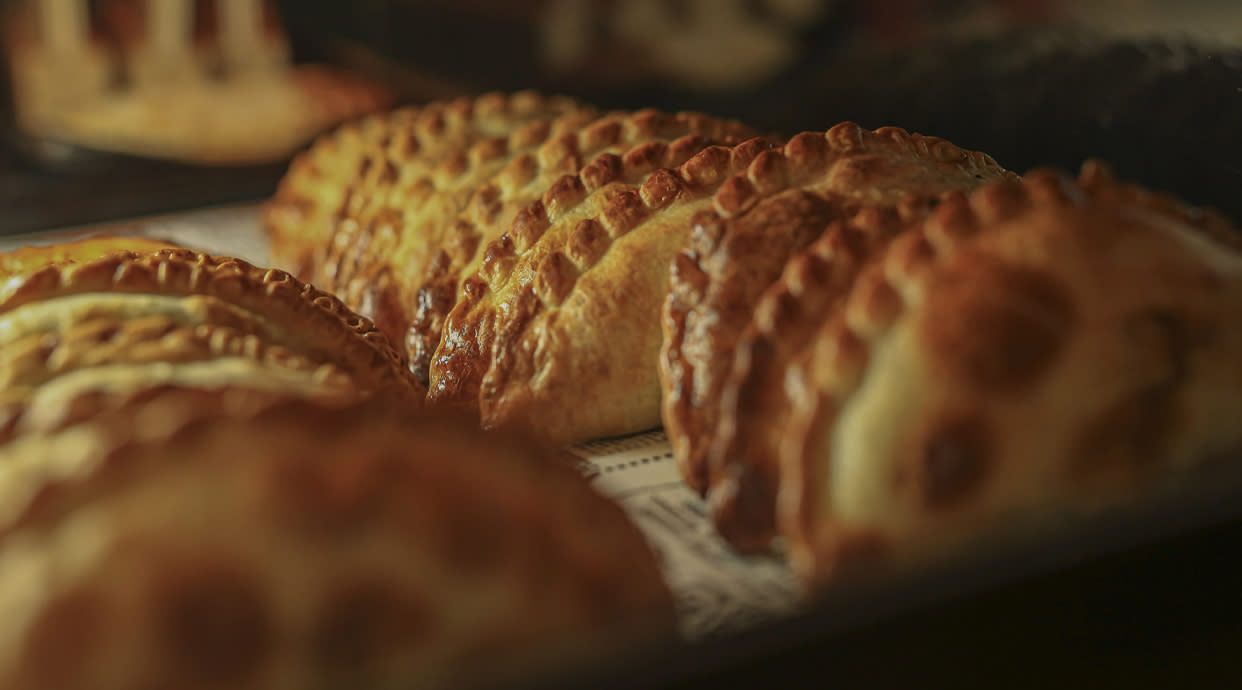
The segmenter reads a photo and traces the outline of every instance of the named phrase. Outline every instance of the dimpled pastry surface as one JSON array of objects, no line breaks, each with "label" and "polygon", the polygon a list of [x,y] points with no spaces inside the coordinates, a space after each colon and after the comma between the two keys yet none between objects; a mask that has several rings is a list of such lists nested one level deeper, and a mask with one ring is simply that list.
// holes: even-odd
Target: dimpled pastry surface
[{"label": "dimpled pastry surface", "polygon": [[48,266],[6,283],[0,291],[0,441],[27,432],[73,423],[155,387],[176,386],[279,390],[332,399],[377,395],[412,400],[422,398],[422,389],[409,373],[403,358],[367,320],[349,311],[339,300],[302,283],[281,271],[254,267],[246,262],[183,250],[162,250],[150,253],[120,252],[95,261]]},{"label": "dimpled pastry surface", "polygon": [[[852,226],[855,233],[888,232],[897,221],[922,218],[944,192],[967,190],[985,182],[1014,177],[984,154],[959,149],[946,141],[889,128],[868,132],[846,122],[824,133],[804,133],[794,138],[781,153],[786,160],[801,160],[801,166],[786,164],[790,189],[755,203],[706,212],[696,219],[687,246],[674,258],[669,295],[663,310],[664,343],[659,360],[663,389],[663,420],[684,478],[691,487],[704,494],[712,485],[720,485],[734,457],[728,452],[711,466],[709,448],[719,435],[719,400],[733,364],[734,345],[751,320],[759,295],[777,280],[789,259],[823,234],[834,223],[864,212],[868,216]],[[723,491],[715,491],[722,522],[735,510]],[[756,187],[762,193],[768,185],[779,188],[781,179],[771,175]]]},{"label": "dimpled pastry surface", "polygon": [[778,517],[796,568],[810,582],[824,582],[847,568],[874,561],[902,562],[933,555],[1005,527],[1061,520],[1133,497],[1242,444],[1242,261],[1236,236],[1225,220],[1116,180],[1100,165],[1088,164],[1077,182],[1045,170],[1029,174],[1023,184],[998,184],[946,200],[922,229],[899,237],[860,275],[843,308],[823,323],[802,357],[787,372],[795,410],[785,427]]},{"label": "dimpled pastry surface", "polygon": [[516,438],[500,443],[479,434],[474,424],[409,414],[389,404],[323,404],[252,392],[175,390],[112,410],[95,421],[0,446],[0,622],[0,686],[27,690],[169,688],[275,690],[311,688],[410,689],[457,687],[485,672],[500,677],[667,633],[673,608],[650,549],[619,507],[593,492],[576,472]]}]

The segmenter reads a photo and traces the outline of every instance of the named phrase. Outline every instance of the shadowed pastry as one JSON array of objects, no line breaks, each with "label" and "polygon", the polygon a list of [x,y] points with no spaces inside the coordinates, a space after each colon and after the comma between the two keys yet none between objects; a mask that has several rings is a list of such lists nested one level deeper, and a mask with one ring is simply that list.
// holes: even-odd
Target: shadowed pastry
[{"label": "shadowed pastry", "polygon": [[619,507],[595,493],[568,465],[549,461],[547,452],[519,440],[482,437],[473,423],[416,415],[378,403],[325,404],[251,391],[170,390],[57,433],[27,436],[0,448],[0,650],[0,685],[28,690],[166,688],[292,689],[326,687],[382,689],[458,687],[484,673],[501,678],[570,657],[579,659],[671,630],[673,608],[650,548]]},{"label": "shadowed pastry", "polygon": [[358,275],[367,262],[393,251],[407,212],[419,216],[437,181],[456,179],[480,163],[486,164],[503,155],[510,139],[547,137],[549,120],[558,116],[589,110],[565,98],[545,97],[528,91],[511,94],[491,94],[399,109],[345,124],[319,140],[294,161],[264,213],[264,224],[271,240],[273,261],[302,279],[332,291],[358,306],[350,297],[362,297],[369,275]]},{"label": "shadowed pastry", "polygon": [[151,252],[163,249],[177,248],[176,244],[161,240],[142,237],[97,236],[78,240],[48,245],[22,247],[11,251],[0,253],[0,282],[24,276],[50,265],[67,263],[92,261],[114,254],[126,252]]},{"label": "shadowed pastry", "polygon": [[[799,328],[815,327],[816,334],[783,373],[793,413],[788,419],[769,419],[782,433],[778,521],[796,569],[807,581],[822,582],[853,566],[876,561],[901,562],[931,556],[999,529],[1062,519],[1127,498],[1242,443],[1242,320],[1242,258],[1225,220],[1114,180],[1102,166],[1088,164],[1077,182],[1043,170],[1029,174],[1023,184],[992,184],[968,196],[949,196],[921,229],[901,235],[861,271],[841,308],[801,322]],[[759,342],[781,337],[771,332],[746,345],[753,360],[768,355]]]},{"label": "shadowed pastry", "polygon": [[415,400],[423,394],[398,353],[369,321],[349,311],[339,300],[300,282],[282,271],[257,268],[239,260],[214,257],[186,250],[163,250],[150,253],[121,252],[95,261],[48,266],[6,284],[0,294],[0,439],[64,424],[90,416],[148,388],[169,384],[209,388],[234,386],[262,390],[277,390],[335,399],[377,394]]},{"label": "shadowed pastry", "polygon": [[[900,218],[921,218],[943,192],[969,189],[981,183],[1012,176],[985,155],[961,150],[944,141],[891,128],[868,132],[846,123],[823,134],[802,134],[786,148],[789,156],[800,146],[817,149],[824,158],[796,188],[744,208],[743,214],[710,210],[695,219],[688,244],[674,259],[663,321],[665,338],[659,361],[663,388],[663,420],[684,478],[695,490],[706,492],[709,482],[707,460],[709,443],[715,435],[717,404],[723,382],[731,368],[734,343],[749,321],[759,294],[775,281],[788,260],[821,235],[832,222],[865,210],[891,209]],[[870,217],[853,227],[856,232],[890,224]]]}]

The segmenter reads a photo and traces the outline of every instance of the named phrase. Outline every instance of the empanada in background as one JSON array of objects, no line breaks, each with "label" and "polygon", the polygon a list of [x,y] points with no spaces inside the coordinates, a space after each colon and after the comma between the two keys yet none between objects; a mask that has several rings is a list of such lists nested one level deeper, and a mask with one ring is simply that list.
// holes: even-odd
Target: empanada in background
[{"label": "empanada in background", "polygon": [[[170,386],[215,389],[233,388],[284,392],[325,399],[350,399],[375,395],[406,401],[422,399],[423,389],[410,374],[403,358],[369,321],[350,311],[338,300],[278,270],[258,268],[243,261],[176,249],[150,252],[118,252],[90,262],[53,264],[5,283],[0,291],[0,439],[72,423],[155,388]],[[121,246],[140,246],[144,242],[125,239]]]},{"label": "empanada in background", "polygon": [[[788,259],[825,234],[836,235],[826,250],[833,253],[857,252],[886,240],[902,225],[924,217],[945,192],[967,190],[984,182],[1015,177],[984,154],[962,150],[946,141],[889,127],[869,132],[847,122],[822,133],[802,133],[790,141],[782,155],[771,154],[767,171],[757,163],[748,178],[729,182],[740,185],[742,203],[722,192],[717,206],[693,218],[689,242],[673,261],[669,295],[663,306],[664,339],[659,361],[663,393],[663,421],[684,478],[691,487],[708,495],[721,529],[740,545],[753,540],[742,532],[760,516],[771,516],[772,507],[737,494],[727,462],[709,466],[709,445],[718,435],[718,400],[733,364],[734,344],[749,322],[760,294],[777,280]],[[762,468],[776,465],[776,458],[762,458],[747,467]],[[767,479],[758,476],[741,483],[748,487]],[[836,228],[857,215],[846,233]],[[769,196],[754,204],[752,197]],[[790,189],[770,195],[784,185]],[[736,513],[749,514],[735,521]]]},{"label": "empanada in background", "polygon": [[[821,584],[858,563],[914,561],[1019,525],[1053,523],[1135,496],[1242,445],[1242,256],[1235,232],[1224,219],[1116,180],[1098,164],[1089,164],[1077,181],[1048,171],[1031,172],[1024,181],[990,184],[970,195],[948,195],[927,222],[888,241],[850,280],[820,279],[799,284],[815,257],[796,258],[760,301],[754,325],[737,345],[737,364],[722,399],[721,418],[755,416],[750,442],[779,457],[777,521],[796,570],[809,582]],[[760,407],[751,397],[756,390],[767,390],[779,403]],[[811,334],[799,348],[782,346],[790,333]],[[830,255],[819,276],[835,275]]]},{"label": "empanada in background", "polygon": [[651,550],[619,507],[595,493],[572,468],[522,440],[481,435],[473,422],[414,414],[399,404],[316,402],[256,391],[165,390],[147,400],[132,401],[63,431],[28,435],[0,447],[0,638],[0,686],[30,690],[229,687],[234,690],[291,690],[310,687],[436,689],[537,670],[552,662],[564,666],[672,634],[672,605]]}]

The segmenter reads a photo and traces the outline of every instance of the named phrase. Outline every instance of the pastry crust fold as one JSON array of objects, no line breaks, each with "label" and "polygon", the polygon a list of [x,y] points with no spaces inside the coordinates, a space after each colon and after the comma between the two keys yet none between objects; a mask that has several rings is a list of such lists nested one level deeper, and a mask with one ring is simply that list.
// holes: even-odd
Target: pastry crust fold
[{"label": "pastry crust fold", "polygon": [[82,420],[151,388],[172,385],[207,388],[230,387],[296,392],[313,397],[344,399],[374,395],[417,401],[423,390],[409,373],[403,358],[369,321],[348,310],[340,301],[278,270],[258,268],[243,261],[176,249],[148,253],[122,252],[95,261],[50,265],[8,283],[0,293],[0,439]]}]

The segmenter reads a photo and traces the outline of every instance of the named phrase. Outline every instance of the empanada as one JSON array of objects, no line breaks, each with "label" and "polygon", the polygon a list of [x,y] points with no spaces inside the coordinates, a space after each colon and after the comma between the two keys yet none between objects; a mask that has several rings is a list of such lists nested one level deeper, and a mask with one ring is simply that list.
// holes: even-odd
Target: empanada
[{"label": "empanada", "polygon": [[[669,297],[664,306],[664,343],[659,360],[663,388],[663,420],[684,478],[693,488],[705,493],[710,482],[707,460],[709,442],[716,434],[718,398],[733,361],[734,342],[750,320],[757,297],[777,279],[787,260],[822,234],[830,223],[866,209],[894,209],[900,218],[921,218],[943,192],[969,189],[984,182],[1012,176],[985,155],[961,150],[944,141],[888,128],[869,133],[847,123],[829,131],[826,135],[801,135],[822,149],[827,161],[796,189],[773,196],[738,215],[711,211],[696,219],[688,245],[674,260]],[[856,229],[870,229],[881,221],[865,219]]]},{"label": "empanada", "polygon": [[519,440],[482,437],[473,423],[410,414],[387,404],[326,405],[262,394],[181,390],[120,408],[61,433],[26,436],[0,450],[0,686],[29,689],[208,688],[287,690],[328,687],[381,689],[458,687],[471,681],[608,651],[653,636],[671,635],[672,605],[652,552],[619,507],[595,493],[574,470]]},{"label": "empanada", "polygon": [[257,268],[240,260],[218,258],[186,250],[165,250],[149,253],[119,253],[95,261],[48,266],[6,284],[0,294],[0,439],[88,416],[146,390],[168,385],[214,388],[234,387],[297,392],[313,397],[350,398],[378,393],[404,399],[420,398],[423,390],[409,373],[403,358],[369,321],[349,311],[339,300],[300,282],[282,271]]},{"label": "empanada", "polygon": [[1242,444],[1242,265],[1242,255],[1227,221],[1114,180],[1100,165],[1088,165],[1077,182],[1050,172],[1031,173],[1023,184],[1004,183],[946,199],[923,228],[897,238],[859,275],[841,308],[822,313],[805,354],[780,373],[792,400],[792,416],[764,420],[782,431],[779,522],[798,572],[816,583],[846,567],[876,558],[902,562],[943,552],[953,545],[1044,517],[1064,518],[1122,500]]},{"label": "empanada", "polygon": [[[551,439],[566,442],[637,431],[660,424],[658,364],[661,341],[660,310],[668,292],[669,263],[684,245],[697,216],[709,210],[727,217],[742,213],[766,197],[788,190],[882,202],[891,189],[922,186],[928,172],[907,162],[918,155],[942,161],[945,169],[960,169],[962,186],[1001,171],[985,156],[962,151],[947,142],[888,129],[868,133],[850,122],[824,132],[799,134],[782,147],[759,137],[731,149],[711,146],[673,170],[649,156],[641,160],[604,159],[587,167],[577,178],[568,178],[516,221],[512,230],[490,246],[478,276],[465,281],[462,299],[449,317],[432,366],[429,400],[479,407],[485,426],[534,428]],[[889,179],[891,186],[863,181]]]}]

